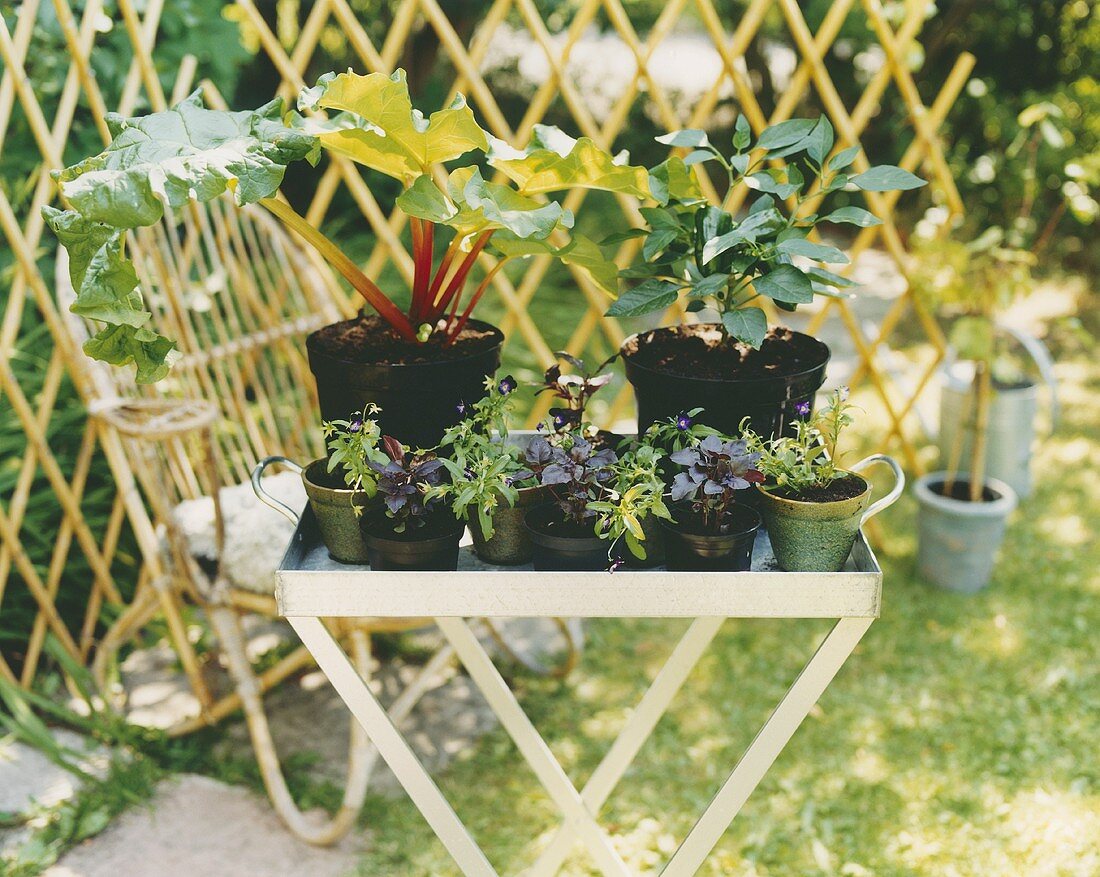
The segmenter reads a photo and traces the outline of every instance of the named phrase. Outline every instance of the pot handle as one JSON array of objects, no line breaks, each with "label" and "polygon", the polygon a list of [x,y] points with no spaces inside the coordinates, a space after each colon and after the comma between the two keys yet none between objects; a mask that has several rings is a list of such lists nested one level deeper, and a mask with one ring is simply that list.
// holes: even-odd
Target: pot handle
[{"label": "pot handle", "polygon": [[1059,406],[1057,380],[1054,371],[1054,363],[1048,348],[1040,339],[1007,324],[998,324],[998,328],[1017,342],[1034,362],[1048,390],[1049,418],[1049,430],[1052,435],[1056,427],[1059,415]]},{"label": "pot handle", "polygon": [[260,461],[252,471],[250,480],[254,491],[257,496],[264,504],[281,513],[297,526],[299,522],[299,514],[290,507],[274,497],[265,490],[262,485],[262,475],[269,466],[276,464],[281,464],[298,473],[302,474],[303,468],[298,464],[284,456],[269,456]]},{"label": "pot handle", "polygon": [[903,493],[906,482],[905,476],[900,466],[892,457],[882,454],[873,454],[851,466],[850,471],[859,472],[877,463],[885,464],[892,470],[895,480],[894,486],[888,494],[871,505],[864,513],[860,522],[861,526],[876,514],[893,504]]}]

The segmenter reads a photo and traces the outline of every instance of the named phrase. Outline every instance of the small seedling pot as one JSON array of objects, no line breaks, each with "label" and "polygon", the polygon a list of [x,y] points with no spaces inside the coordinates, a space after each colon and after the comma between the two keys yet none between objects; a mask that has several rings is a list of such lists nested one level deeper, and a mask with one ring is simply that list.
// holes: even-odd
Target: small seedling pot
[{"label": "small seedling pot", "polygon": [[592,528],[587,525],[580,527],[562,522],[561,511],[556,504],[551,503],[537,506],[527,511],[524,519],[533,547],[533,566],[536,571],[596,571],[607,570],[609,566],[608,552],[609,544],[595,535]]},{"label": "small seedling pot", "polygon": [[728,511],[723,534],[703,533],[699,519],[686,505],[675,505],[671,512],[676,522],[659,521],[666,534],[665,547],[665,562],[669,571],[688,571],[719,572],[746,571],[750,569],[756,534],[762,523],[760,516],[754,509],[735,503]]},{"label": "small seedling pot", "polygon": [[365,511],[377,506],[377,497],[370,497],[367,492],[332,486],[339,483],[339,479],[327,471],[327,459],[314,460],[304,468],[284,457],[274,456],[263,459],[252,472],[251,481],[254,490],[261,501],[280,512],[297,524],[299,516],[296,512],[266,492],[262,485],[262,473],[271,465],[278,463],[300,473],[310,506],[316,520],[322,539],[332,558],[340,563],[362,565],[368,563],[368,551],[361,532],[359,516],[355,512],[356,506]]},{"label": "small seedling pot", "polygon": [[519,489],[516,504],[510,507],[502,497],[492,516],[493,536],[486,538],[476,514],[471,515],[469,525],[475,552],[480,559],[490,564],[507,566],[524,564],[531,561],[533,551],[530,534],[524,522],[524,517],[529,509],[537,505],[544,504],[550,497],[549,489],[541,485]]},{"label": "small seedling pot", "polygon": [[[917,480],[913,488],[919,505],[918,525],[918,569],[922,577],[941,588],[962,593],[975,593],[988,585],[995,565],[996,555],[1003,540],[1008,517],[1017,505],[1017,496],[1009,484],[993,479],[986,479],[983,501],[975,502],[942,494],[948,473],[940,472],[927,475]],[[963,475],[955,484],[960,496],[965,497],[969,486]]]},{"label": "small seedling pot", "polygon": [[457,569],[459,544],[466,526],[448,513],[433,513],[424,525],[397,534],[393,529],[393,520],[386,516],[384,509],[377,509],[362,517],[362,529],[371,568],[377,571],[453,571]]},{"label": "small seedling pot", "polygon": [[[904,490],[905,476],[898,464],[892,457],[876,454],[859,461],[845,473],[863,486],[862,490],[857,496],[831,501],[808,501],[775,495],[775,486],[756,485],[758,507],[763,517],[776,558],[781,568],[787,571],[812,572],[835,572],[842,569],[850,553],[860,527],[874,515],[893,504]],[[895,481],[890,492],[875,503],[871,503],[872,485],[858,473],[876,463],[890,467]]]}]

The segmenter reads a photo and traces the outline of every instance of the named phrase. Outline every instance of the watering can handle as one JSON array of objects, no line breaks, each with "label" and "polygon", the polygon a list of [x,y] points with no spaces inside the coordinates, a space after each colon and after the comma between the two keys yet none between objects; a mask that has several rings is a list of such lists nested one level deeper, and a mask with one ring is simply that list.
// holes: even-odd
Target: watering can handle
[{"label": "watering can handle", "polygon": [[264,504],[281,513],[297,526],[299,522],[299,514],[290,507],[274,497],[265,490],[262,485],[262,475],[269,466],[276,464],[281,464],[300,474],[304,471],[301,466],[288,458],[281,456],[269,456],[260,461],[251,473],[251,482],[253,489],[257,496]]},{"label": "watering can handle", "polygon": [[902,495],[906,482],[905,476],[900,466],[892,457],[881,454],[874,454],[867,457],[850,467],[851,471],[859,472],[877,463],[885,464],[892,470],[895,480],[894,486],[888,494],[871,505],[864,513],[860,522],[861,526],[879,512],[890,506]]},{"label": "watering can handle", "polygon": [[1037,338],[1012,326],[998,323],[998,329],[1014,339],[1032,359],[1048,389],[1050,410],[1049,423],[1050,434],[1054,432],[1058,420],[1059,408],[1057,393],[1057,381],[1054,372],[1054,362],[1046,346]]}]

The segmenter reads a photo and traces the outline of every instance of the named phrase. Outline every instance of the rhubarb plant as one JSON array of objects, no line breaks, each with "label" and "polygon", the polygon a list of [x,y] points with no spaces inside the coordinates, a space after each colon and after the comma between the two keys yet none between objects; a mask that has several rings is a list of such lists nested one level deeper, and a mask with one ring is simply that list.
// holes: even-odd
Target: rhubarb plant
[{"label": "rhubarb plant", "polygon": [[[649,227],[606,238],[603,244],[616,243],[628,237],[643,237],[640,262],[620,273],[625,278],[642,281],[623,292],[606,313],[612,316],[635,316],[667,308],[683,294],[688,297],[687,310],[694,313],[709,307],[718,313],[724,334],[758,348],[767,333],[767,321],[759,300],[769,298],[782,310],[790,311],[813,300],[815,294],[838,295],[853,282],[822,266],[849,262],[843,251],[810,238],[820,223],[874,226],[881,221],[865,209],[849,205],[823,213],[821,204],[846,189],[880,192],[920,188],[926,181],[903,169],[883,164],[855,174],[851,171],[860,149],[854,145],[834,152],[834,131],[827,118],[787,120],[765,129],[754,142],[747,118],[738,117],[730,154],[714,145],[703,130],[679,130],[656,138],[662,144],[691,150],[684,158],[673,157],[650,171],[650,188],[656,203],[640,210]],[[707,203],[697,183],[694,166],[705,163],[716,165],[732,191],[742,186],[754,194],[742,216]]]},{"label": "rhubarb plant", "polygon": [[[157,223],[166,214],[231,193],[238,205],[260,204],[317,250],[401,339],[412,345],[434,339],[450,345],[458,337],[495,274],[510,260],[545,253],[585,272],[599,287],[614,293],[617,271],[594,242],[570,232],[575,217],[547,195],[580,187],[649,197],[648,172],[628,164],[626,154],[612,155],[587,138],[575,139],[555,128],[536,125],[529,145],[518,150],[483,131],[461,94],[447,107],[427,116],[413,108],[403,70],[391,75],[328,74],[299,96],[297,112],[275,100],[254,111],[232,112],[207,109],[198,91],[169,110],[131,119],[112,114],[107,121],[114,140],[103,152],[53,174],[68,209],[44,208],[45,218],[69,254],[70,273],[77,295],[72,311],[103,325],[84,347],[87,355],[118,365],[135,364],[137,381],[152,382],[165,377],[175,356],[175,342],[155,332],[127,248],[127,232]],[[414,268],[411,303],[404,311],[331,241],[277,195],[289,165],[304,159],[315,165],[325,150],[402,182],[397,206],[409,216]],[[498,257],[469,296],[466,283],[480,254],[487,250]],[[447,172],[441,165],[469,155],[482,158],[505,182],[487,179],[474,159]],[[449,231],[450,238],[436,259],[437,230]]]}]

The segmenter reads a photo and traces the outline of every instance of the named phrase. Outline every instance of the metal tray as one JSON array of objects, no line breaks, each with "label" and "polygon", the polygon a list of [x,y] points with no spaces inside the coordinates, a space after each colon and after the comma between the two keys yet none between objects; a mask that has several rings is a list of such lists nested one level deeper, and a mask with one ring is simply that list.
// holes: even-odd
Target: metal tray
[{"label": "metal tray", "polygon": [[771,617],[806,618],[877,617],[880,611],[882,572],[861,531],[844,570],[836,573],[791,573],[778,570],[766,531],[758,533],[750,571],[729,573],[670,572],[662,568],[608,572],[536,572],[529,566],[501,567],[484,564],[474,554],[466,535],[457,572],[376,572],[365,566],[342,564],[332,559],[320,539],[315,519],[307,507],[277,572],[276,598],[282,616],[371,617]]}]

